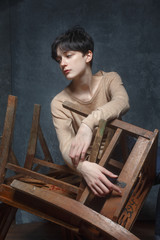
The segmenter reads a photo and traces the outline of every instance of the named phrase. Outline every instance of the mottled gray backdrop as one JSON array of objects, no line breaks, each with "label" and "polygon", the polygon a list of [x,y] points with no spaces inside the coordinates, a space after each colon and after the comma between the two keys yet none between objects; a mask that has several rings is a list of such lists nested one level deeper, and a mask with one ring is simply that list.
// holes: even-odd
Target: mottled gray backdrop
[{"label": "mottled gray backdrop", "polygon": [[[25,158],[32,118],[33,108],[35,103],[41,104],[41,126],[49,148],[56,163],[63,163],[60,153],[59,153],[57,140],[53,126],[50,111],[50,103],[52,99],[67,83],[60,71],[57,64],[51,59],[51,45],[55,37],[68,28],[78,24],[84,27],[93,37],[95,41],[95,52],[93,68],[93,73],[101,69],[105,71],[115,71],[120,74],[130,97],[130,102],[131,108],[124,119],[129,122],[149,130],[160,129],[160,0],[83,0],[6,0],[1,0],[0,3],[0,135],[2,134],[3,124],[6,108],[8,94],[10,94],[18,96],[18,103],[14,136],[14,151],[19,161],[23,165]],[[154,216],[157,191],[157,187],[153,187],[151,194],[146,202],[141,214],[147,218],[153,218]],[[17,217],[17,222],[24,222],[35,220],[35,218],[19,210]],[[40,147],[37,155],[42,156]]]}]

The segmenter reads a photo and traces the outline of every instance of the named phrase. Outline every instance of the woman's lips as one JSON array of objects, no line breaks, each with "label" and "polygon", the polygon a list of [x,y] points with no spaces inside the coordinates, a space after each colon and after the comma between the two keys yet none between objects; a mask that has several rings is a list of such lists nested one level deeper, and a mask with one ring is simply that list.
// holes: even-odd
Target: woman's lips
[{"label": "woman's lips", "polygon": [[71,70],[64,70],[64,74],[68,74]]}]

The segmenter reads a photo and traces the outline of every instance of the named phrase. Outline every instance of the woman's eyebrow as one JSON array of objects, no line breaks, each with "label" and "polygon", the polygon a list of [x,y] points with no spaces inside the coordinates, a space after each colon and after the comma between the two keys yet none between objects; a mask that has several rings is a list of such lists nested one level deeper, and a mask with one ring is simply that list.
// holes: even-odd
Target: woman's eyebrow
[{"label": "woman's eyebrow", "polygon": [[63,51],[62,54],[58,55],[57,53],[57,57],[62,57],[62,55],[67,53],[69,51]]}]

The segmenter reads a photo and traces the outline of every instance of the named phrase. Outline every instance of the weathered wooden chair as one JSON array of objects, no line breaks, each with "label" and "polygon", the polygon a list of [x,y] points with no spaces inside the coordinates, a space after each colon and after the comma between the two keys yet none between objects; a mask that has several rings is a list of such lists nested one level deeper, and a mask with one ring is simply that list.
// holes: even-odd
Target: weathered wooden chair
[{"label": "weathered wooden chair", "polygon": [[[60,166],[53,163],[39,123],[40,113],[40,105],[35,105],[34,110],[30,138],[24,167],[20,167],[12,149],[12,140],[17,98],[13,96],[9,96],[3,134],[1,141],[0,152],[0,201],[2,202],[0,206],[0,240],[4,239],[15,214],[17,207],[48,220],[56,223],[69,230],[66,234],[66,239],[73,239],[75,235],[80,240],[82,235],[89,239],[139,239],[130,232],[133,224],[151,187],[154,180],[155,168],[156,150],[157,146],[158,130],[151,132],[116,119],[107,126],[110,129],[103,153],[99,160],[99,150],[103,135],[106,128],[106,123],[102,120],[98,129],[93,145],[90,160],[97,162],[102,165],[119,174],[119,176],[116,182],[122,189],[122,197],[117,196],[114,191],[105,199],[98,213],[93,210],[95,203],[93,197],[88,188],[82,180],[81,177],[71,170],[66,166]],[[63,105],[70,110],[75,111],[86,116],[90,113],[88,109],[80,109],[76,106],[71,106],[68,102]],[[44,160],[36,159],[36,151],[37,139],[39,139],[44,155]],[[135,142],[129,150],[127,145],[125,140],[126,136],[130,136]],[[122,151],[120,159],[114,159],[114,153],[119,145]],[[39,172],[41,166],[48,168],[48,174],[43,174]],[[9,169],[16,173],[13,176],[7,177],[6,171]]]}]

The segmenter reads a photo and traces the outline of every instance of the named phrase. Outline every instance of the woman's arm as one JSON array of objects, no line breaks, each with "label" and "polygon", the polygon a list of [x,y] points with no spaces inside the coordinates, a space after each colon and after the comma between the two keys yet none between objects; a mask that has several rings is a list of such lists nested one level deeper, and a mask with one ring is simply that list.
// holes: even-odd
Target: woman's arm
[{"label": "woman's arm", "polygon": [[[51,110],[53,118],[53,121],[56,131],[60,146],[60,149],[63,157],[67,165],[71,168],[80,173],[81,173],[87,184],[90,188],[94,194],[101,197],[104,196],[113,190],[117,191],[119,195],[121,193],[120,189],[109,181],[106,176],[109,176],[114,178],[117,177],[117,176],[108,171],[104,168],[95,163],[92,163],[85,160],[84,161],[80,161],[78,165],[75,166],[72,161],[70,155],[70,150],[72,143],[74,143],[77,136],[74,131],[72,123],[72,119],[66,114],[62,111],[61,106],[60,108],[61,104],[55,100],[53,100],[51,104]],[[87,124],[86,127],[88,128]],[[91,132],[90,128],[89,129]]]},{"label": "woman's arm", "polygon": [[99,122],[102,119],[106,120],[107,122],[113,119],[117,118],[121,116],[129,110],[129,98],[127,93],[123,85],[122,81],[120,77],[116,72],[111,72],[110,75],[109,79],[106,79],[105,89],[106,91],[107,98],[109,98],[109,102],[108,102],[102,106],[99,107],[86,117],[82,122],[89,126],[91,129],[92,131],[96,125],[97,127]]},{"label": "woman's arm", "polygon": [[106,96],[110,101],[105,104],[104,105],[99,107],[90,114],[83,120],[81,125],[75,138],[71,145],[70,151],[69,153],[73,163],[76,167],[78,165],[79,161],[83,161],[88,148],[90,145],[92,137],[92,132],[96,126],[98,126],[100,120],[103,119],[107,121],[117,118],[124,114],[129,108],[129,100],[128,95],[123,85],[122,81],[120,77],[117,73],[113,72],[114,73],[110,73],[110,78],[107,79],[106,82],[105,86]]},{"label": "woman's arm", "polygon": [[71,145],[71,143],[75,136],[75,131],[74,131],[72,119],[69,111],[63,108],[62,103],[59,99],[57,101],[57,98],[54,98],[51,103],[51,110],[53,122],[56,132],[59,143],[59,147],[64,160],[68,166],[75,169],[75,168],[72,163],[70,156],[69,158],[69,153]]}]

